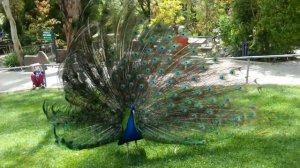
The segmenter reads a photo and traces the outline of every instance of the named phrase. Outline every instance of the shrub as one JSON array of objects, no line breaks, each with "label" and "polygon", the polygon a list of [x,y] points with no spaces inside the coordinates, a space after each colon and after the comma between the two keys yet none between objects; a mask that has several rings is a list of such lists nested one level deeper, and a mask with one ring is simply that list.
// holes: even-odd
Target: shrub
[{"label": "shrub", "polygon": [[17,55],[16,53],[10,53],[9,55],[5,57],[4,61],[4,65],[10,67],[18,66],[21,64],[18,62]]},{"label": "shrub", "polygon": [[37,54],[39,50],[39,46],[26,46],[28,47],[23,47],[23,51],[24,55],[33,55]]},{"label": "shrub", "polygon": [[57,48],[60,49],[64,49],[66,45],[66,42],[65,41],[61,39],[57,39],[56,42]]}]

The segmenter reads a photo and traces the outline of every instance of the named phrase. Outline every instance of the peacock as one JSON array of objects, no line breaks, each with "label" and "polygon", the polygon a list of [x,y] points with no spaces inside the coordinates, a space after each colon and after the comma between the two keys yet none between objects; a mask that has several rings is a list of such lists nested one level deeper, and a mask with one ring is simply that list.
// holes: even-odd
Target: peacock
[{"label": "peacock", "polygon": [[135,5],[128,3],[120,12],[117,16],[108,18],[104,16],[96,23],[90,23],[78,31],[68,51],[68,56],[61,69],[61,76],[64,88],[66,104],[52,103],[48,100],[44,102],[43,110],[47,118],[52,124],[56,142],[64,145],[71,149],[84,149],[97,147],[118,141],[118,146],[143,139],[165,143],[195,145],[207,143],[204,136],[208,133],[228,124],[241,125],[255,116],[253,108],[237,109],[232,106],[233,102],[228,93],[240,94],[243,89],[242,85],[234,80],[241,67],[223,68],[219,66],[218,54],[207,57],[198,56],[199,50],[196,46],[182,42],[188,35],[182,31],[177,32],[173,27],[159,22],[147,21],[136,14]]}]

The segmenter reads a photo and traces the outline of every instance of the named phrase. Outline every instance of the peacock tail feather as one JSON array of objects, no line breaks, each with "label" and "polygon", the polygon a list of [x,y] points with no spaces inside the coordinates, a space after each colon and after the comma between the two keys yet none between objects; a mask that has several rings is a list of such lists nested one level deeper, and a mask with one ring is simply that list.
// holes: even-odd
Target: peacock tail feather
[{"label": "peacock tail feather", "polygon": [[250,109],[241,110],[232,107],[232,99],[226,96],[230,91],[241,95],[242,85],[237,82],[235,77],[239,72],[239,67],[223,68],[218,66],[219,61],[216,55],[208,59],[198,55],[198,48],[191,45],[181,43],[178,38],[186,38],[186,34],[181,32],[178,36],[171,27],[160,23],[149,23],[135,14],[134,5],[128,4],[111,22],[110,30],[105,26],[108,22],[104,15],[98,23],[91,24],[79,30],[70,47],[67,58],[62,69],[62,78],[65,94],[68,105],[52,104],[48,102],[44,103],[43,109],[49,121],[53,124],[56,141],[74,149],[92,148],[120,140],[119,144],[125,143],[143,138],[164,143],[189,144],[205,144],[205,134],[227,124],[241,125],[249,118],[254,117],[255,113]]}]

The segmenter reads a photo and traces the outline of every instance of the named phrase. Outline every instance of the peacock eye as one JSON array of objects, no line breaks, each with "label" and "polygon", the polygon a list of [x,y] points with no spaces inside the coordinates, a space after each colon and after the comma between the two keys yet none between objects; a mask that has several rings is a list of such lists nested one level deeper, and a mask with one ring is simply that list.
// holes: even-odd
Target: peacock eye
[{"label": "peacock eye", "polygon": [[175,82],[172,80],[168,80],[167,83],[169,84],[173,84]]},{"label": "peacock eye", "polygon": [[156,96],[158,96],[158,97],[162,95],[162,93],[160,92],[156,92]]},{"label": "peacock eye", "polygon": [[200,70],[202,71],[206,71],[207,69],[205,65],[200,65]]},{"label": "peacock eye", "polygon": [[132,78],[130,74],[127,74],[126,76],[126,80],[131,80],[131,78]]},{"label": "peacock eye", "polygon": [[172,47],[172,49],[175,49],[179,46],[177,44],[173,44]]},{"label": "peacock eye", "polygon": [[144,84],[140,84],[139,87],[139,89],[142,89],[140,90],[144,89]]},{"label": "peacock eye", "polygon": [[212,61],[215,63],[219,62],[217,61],[219,60],[215,57],[213,57]]},{"label": "peacock eye", "polygon": [[197,82],[198,81],[198,77],[194,76],[192,77],[192,81]]},{"label": "peacock eye", "polygon": [[166,57],[166,62],[168,63],[172,62],[172,58],[168,57],[167,59]]},{"label": "peacock eye", "polygon": [[206,114],[210,116],[214,114],[213,113],[212,109],[207,109]]},{"label": "peacock eye", "polygon": [[215,104],[217,101],[215,97],[211,97],[213,98],[210,98],[209,102],[212,104]]},{"label": "peacock eye", "polygon": [[222,120],[220,119],[216,119],[214,122],[216,126],[221,126]]},{"label": "peacock eye", "polygon": [[158,63],[159,59],[155,57],[153,58],[152,59],[152,63],[154,64]]},{"label": "peacock eye", "polygon": [[145,74],[150,75],[151,73],[151,72],[150,68],[148,68],[145,70]]},{"label": "peacock eye", "polygon": [[225,80],[225,76],[224,75],[220,75],[219,78],[221,80]]},{"label": "peacock eye", "polygon": [[244,121],[247,117],[247,115],[244,111],[241,116],[241,117]]},{"label": "peacock eye", "polygon": [[242,91],[242,87],[239,85],[237,85],[236,88],[236,90],[240,91],[241,89]]},{"label": "peacock eye", "polygon": [[189,86],[185,84],[180,87],[184,90],[188,90],[189,88]]},{"label": "peacock eye", "polygon": [[134,84],[135,83],[131,82],[129,84],[129,88],[133,88]]},{"label": "peacock eye", "polygon": [[213,91],[212,87],[210,86],[207,87],[207,92],[209,93]]},{"label": "peacock eye", "polygon": [[158,72],[159,75],[164,75],[165,71],[163,68],[160,68]]},{"label": "peacock eye", "polygon": [[143,66],[147,65],[147,61],[145,60],[144,59],[141,63],[142,67]]},{"label": "peacock eye", "polygon": [[254,118],[255,116],[255,112],[251,111],[249,115],[250,118]]},{"label": "peacock eye", "polygon": [[132,52],[133,57],[138,57],[138,53],[134,52],[133,54]]},{"label": "peacock eye", "polygon": [[234,115],[233,117],[233,121],[238,122],[242,121],[241,120],[241,117],[238,115]]},{"label": "peacock eye", "polygon": [[125,84],[121,84],[120,87],[121,89],[125,89],[126,87],[126,85]]},{"label": "peacock eye", "polygon": [[169,108],[174,108],[175,106],[176,105],[172,102],[168,104]]},{"label": "peacock eye", "polygon": [[181,75],[181,71],[176,71],[175,74],[176,76],[180,76]]},{"label": "peacock eye", "polygon": [[[131,99],[135,99],[136,95],[135,97],[135,94],[132,94],[130,97]],[[135,108],[135,106],[132,107]]]},{"label": "peacock eye", "polygon": [[196,90],[195,93],[196,96],[200,96],[202,94],[201,90]]},{"label": "peacock eye", "polygon": [[171,95],[171,97],[175,98],[175,96],[176,98],[178,94],[176,92],[172,92]]},{"label": "peacock eye", "polygon": [[142,75],[137,75],[137,80],[141,80],[142,79]]},{"label": "peacock eye", "polygon": [[151,83],[152,85],[156,85],[157,84],[157,80],[152,80]]},{"label": "peacock eye", "polygon": [[191,52],[193,55],[197,55],[198,54],[196,50],[194,49],[192,49]]},{"label": "peacock eye", "polygon": [[137,69],[136,67],[132,67],[132,70],[133,72],[138,70]]},{"label": "peacock eye", "polygon": [[195,119],[197,118],[197,114],[192,114],[192,118]]},{"label": "peacock eye", "polygon": [[180,110],[183,114],[187,114],[188,113],[188,109],[186,108],[184,108]]},{"label": "peacock eye", "polygon": [[198,102],[193,106],[198,109],[202,109],[203,107],[202,103],[200,102]]}]

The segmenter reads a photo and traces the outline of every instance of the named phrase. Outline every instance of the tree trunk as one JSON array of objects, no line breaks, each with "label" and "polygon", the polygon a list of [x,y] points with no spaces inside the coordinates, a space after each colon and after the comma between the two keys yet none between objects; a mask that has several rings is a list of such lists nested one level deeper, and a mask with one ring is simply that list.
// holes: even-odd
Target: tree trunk
[{"label": "tree trunk", "polygon": [[150,5],[150,0],[138,0],[138,2],[143,12],[144,16],[147,16],[145,17],[150,18],[151,13],[150,10],[151,10]]},{"label": "tree trunk", "polygon": [[74,35],[76,31],[76,28],[72,26],[74,22],[78,21],[81,11],[81,4],[80,0],[61,0],[59,1],[61,10],[63,13],[65,20],[64,19],[64,24],[63,26],[66,38],[67,45],[67,49],[69,49],[71,43],[74,37]]},{"label": "tree trunk", "polygon": [[23,52],[18,36],[17,32],[16,23],[14,19],[10,8],[9,1],[10,0],[1,0],[2,5],[5,11],[5,13],[10,24],[11,34],[12,39],[13,43],[14,51],[15,51],[17,55],[18,61],[22,66],[23,64]]}]

